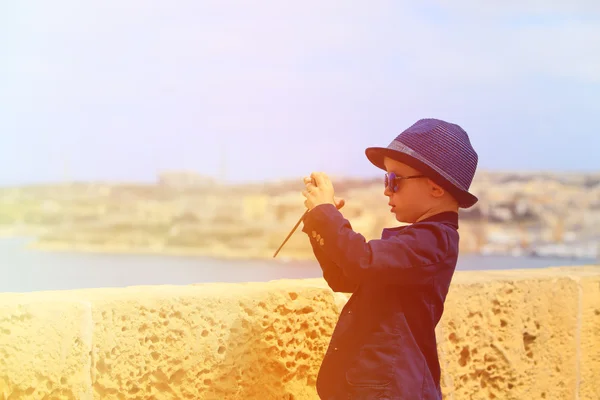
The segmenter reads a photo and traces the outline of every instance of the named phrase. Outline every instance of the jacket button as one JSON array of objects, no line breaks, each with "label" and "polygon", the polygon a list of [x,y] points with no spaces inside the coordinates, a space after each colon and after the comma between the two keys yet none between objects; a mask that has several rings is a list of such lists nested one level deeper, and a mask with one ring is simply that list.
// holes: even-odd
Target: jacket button
[{"label": "jacket button", "polygon": [[339,349],[336,347],[335,346],[334,351],[337,351]]},{"label": "jacket button", "polygon": [[324,244],[324,240],[325,239],[321,238],[319,243],[320,243],[321,246],[325,245]]},{"label": "jacket button", "polygon": [[312,233],[312,237],[315,238],[317,234],[316,231],[313,230]]},{"label": "jacket button", "polygon": [[317,241],[321,240],[321,238],[320,233],[319,235],[318,233],[316,237]]}]

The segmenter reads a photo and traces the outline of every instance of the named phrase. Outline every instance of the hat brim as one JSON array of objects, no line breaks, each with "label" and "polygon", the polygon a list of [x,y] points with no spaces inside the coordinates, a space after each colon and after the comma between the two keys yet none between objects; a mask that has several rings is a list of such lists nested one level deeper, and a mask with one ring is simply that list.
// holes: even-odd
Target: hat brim
[{"label": "hat brim", "polygon": [[403,152],[387,148],[379,147],[369,147],[364,152],[371,163],[382,170],[387,171],[383,160],[387,157],[403,163],[412,167],[418,170],[441,186],[455,197],[461,208],[469,208],[478,202],[478,198],[472,194],[455,186],[430,166],[408,154]]}]

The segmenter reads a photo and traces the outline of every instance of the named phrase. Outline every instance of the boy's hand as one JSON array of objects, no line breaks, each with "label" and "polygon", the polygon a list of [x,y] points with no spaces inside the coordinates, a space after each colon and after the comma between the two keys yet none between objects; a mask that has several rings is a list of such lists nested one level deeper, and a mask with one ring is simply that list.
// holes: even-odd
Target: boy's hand
[{"label": "boy's hand", "polygon": [[305,177],[304,181],[306,188],[302,193],[306,199],[304,203],[307,208],[311,210],[318,205],[323,204],[331,204],[335,205],[337,209],[341,209],[345,204],[344,199],[335,199],[333,186],[331,181],[325,173],[317,172],[313,172],[310,177]]}]

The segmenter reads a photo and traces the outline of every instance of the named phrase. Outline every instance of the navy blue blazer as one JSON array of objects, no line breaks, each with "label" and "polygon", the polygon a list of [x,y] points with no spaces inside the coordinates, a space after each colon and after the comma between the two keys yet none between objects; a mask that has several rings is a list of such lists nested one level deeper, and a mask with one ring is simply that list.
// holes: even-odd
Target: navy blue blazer
[{"label": "navy blue blazer", "polygon": [[331,204],[323,204],[312,209],[305,217],[302,231],[308,235],[314,253],[322,269],[324,278],[333,291],[353,293],[341,312],[320,368],[317,380],[317,390],[321,399],[333,400],[344,399],[441,399],[439,364],[435,328],[441,317],[458,256],[458,213],[444,212],[407,226],[384,229],[380,239],[367,241],[362,235],[354,232],[348,220]]}]

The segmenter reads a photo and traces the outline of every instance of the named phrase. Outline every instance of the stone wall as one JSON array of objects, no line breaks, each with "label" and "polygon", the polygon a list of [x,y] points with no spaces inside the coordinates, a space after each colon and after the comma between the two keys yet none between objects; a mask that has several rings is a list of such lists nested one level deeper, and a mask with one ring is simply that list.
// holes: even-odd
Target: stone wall
[{"label": "stone wall", "polygon": [[[348,295],[332,292],[321,279],[239,284],[207,284],[183,286],[146,286],[18,294],[0,293],[0,399],[283,399],[287,400],[316,399],[315,380],[319,365],[338,315]],[[600,399],[600,266],[509,271],[458,272],[453,282],[442,321],[438,326],[439,349],[443,372],[442,381],[445,399]]]}]

